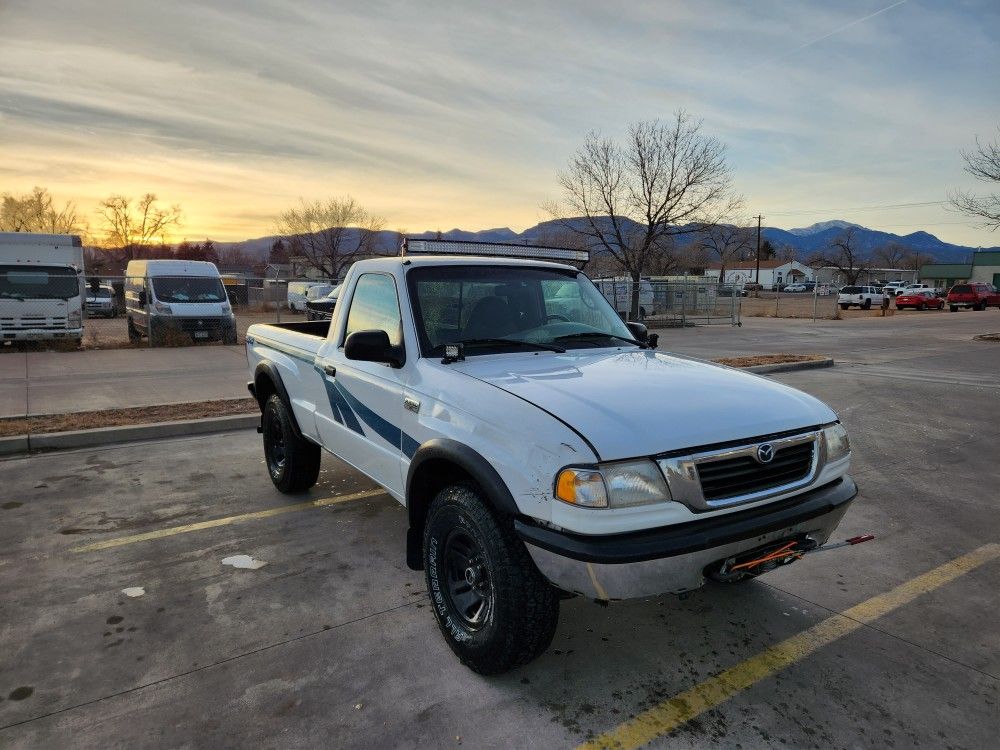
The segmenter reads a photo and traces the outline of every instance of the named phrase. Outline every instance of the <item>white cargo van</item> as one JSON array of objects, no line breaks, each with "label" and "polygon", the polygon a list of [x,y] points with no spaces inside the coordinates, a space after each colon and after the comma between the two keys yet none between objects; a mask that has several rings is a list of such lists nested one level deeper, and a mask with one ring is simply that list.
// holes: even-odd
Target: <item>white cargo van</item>
[{"label": "white cargo van", "polygon": [[137,260],[128,262],[125,284],[125,302],[129,340],[137,343],[143,336],[152,337],[153,343],[162,342],[170,332],[190,336],[194,341],[217,340],[227,344],[237,343],[235,318],[219,272],[214,263],[201,261],[173,260]]},{"label": "white cargo van", "polygon": [[80,237],[72,235],[13,233],[0,233],[0,341],[68,339],[80,342],[83,334],[83,305],[85,286],[83,248]]}]

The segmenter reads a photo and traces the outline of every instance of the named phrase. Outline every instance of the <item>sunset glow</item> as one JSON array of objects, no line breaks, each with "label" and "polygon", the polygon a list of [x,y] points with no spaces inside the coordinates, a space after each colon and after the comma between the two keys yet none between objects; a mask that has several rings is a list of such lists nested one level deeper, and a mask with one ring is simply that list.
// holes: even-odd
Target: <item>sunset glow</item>
[{"label": "sunset glow", "polygon": [[237,240],[271,233],[275,215],[301,197],[351,194],[395,230],[524,228],[546,218],[540,204],[557,195],[556,174],[590,129],[619,134],[630,120],[669,116],[679,106],[704,119],[704,130],[727,143],[737,189],[772,226],[795,227],[838,217],[899,234],[925,229],[952,243],[995,245],[998,238],[940,204],[881,210],[880,205],[946,201],[949,189],[977,187],[963,171],[960,151],[995,133],[998,113],[989,78],[1000,59],[994,36],[1000,10],[994,2],[970,3],[960,9],[908,1],[867,19],[889,3],[716,4],[646,3],[613,8],[604,4],[507,3],[481,7],[370,2],[283,6],[257,0],[225,3],[13,2],[0,6],[0,192],[23,192],[41,184],[59,200],[74,200],[93,225],[95,202],[111,193],[156,193],[163,202],[182,204],[185,222],[174,238]]}]

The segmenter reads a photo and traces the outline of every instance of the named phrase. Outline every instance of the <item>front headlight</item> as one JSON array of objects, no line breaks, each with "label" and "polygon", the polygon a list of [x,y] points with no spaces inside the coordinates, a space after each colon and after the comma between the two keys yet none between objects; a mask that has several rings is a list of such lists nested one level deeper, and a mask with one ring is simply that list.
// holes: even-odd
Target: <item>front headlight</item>
[{"label": "front headlight", "polygon": [[826,459],[828,463],[837,461],[847,457],[850,453],[850,444],[847,431],[841,424],[837,423],[826,428],[822,432],[826,450]]},{"label": "front headlight", "polygon": [[170,305],[160,302],[154,302],[153,307],[154,311],[159,314],[166,315],[170,315],[172,312]]},{"label": "front headlight", "polygon": [[67,318],[67,328],[76,328],[82,325],[82,311],[73,311],[68,313]]},{"label": "front headlight", "polygon": [[567,468],[561,471],[556,481],[556,497],[567,503],[584,507],[599,508],[624,508],[668,501],[671,497],[663,476],[656,464],[649,460],[643,460],[602,464],[596,469]]}]

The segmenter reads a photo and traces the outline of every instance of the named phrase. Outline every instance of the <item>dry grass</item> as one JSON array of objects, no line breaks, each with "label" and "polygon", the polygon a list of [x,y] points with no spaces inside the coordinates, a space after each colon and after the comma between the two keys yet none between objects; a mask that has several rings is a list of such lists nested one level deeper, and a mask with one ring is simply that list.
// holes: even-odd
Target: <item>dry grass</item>
[{"label": "dry grass", "polygon": [[7,436],[80,430],[106,427],[141,424],[253,413],[258,410],[257,402],[251,398],[195,402],[159,406],[126,408],[53,415],[6,418],[0,418],[0,436]]},{"label": "dry grass", "polygon": [[811,355],[780,353],[776,354],[769,354],[722,358],[713,360],[714,362],[731,367],[744,368],[761,365],[782,364],[798,362],[813,361],[826,359],[825,355]]}]

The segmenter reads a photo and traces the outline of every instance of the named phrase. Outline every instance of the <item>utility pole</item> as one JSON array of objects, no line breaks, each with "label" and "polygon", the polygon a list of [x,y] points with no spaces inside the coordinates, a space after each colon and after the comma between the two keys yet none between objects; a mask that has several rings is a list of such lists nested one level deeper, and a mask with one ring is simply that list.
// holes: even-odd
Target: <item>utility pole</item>
[{"label": "utility pole", "polygon": [[756,218],[758,222],[756,240],[756,261],[755,284],[759,284],[760,258],[760,249],[761,227],[762,215],[758,215],[751,218]]}]

